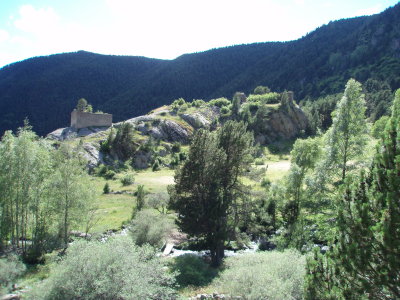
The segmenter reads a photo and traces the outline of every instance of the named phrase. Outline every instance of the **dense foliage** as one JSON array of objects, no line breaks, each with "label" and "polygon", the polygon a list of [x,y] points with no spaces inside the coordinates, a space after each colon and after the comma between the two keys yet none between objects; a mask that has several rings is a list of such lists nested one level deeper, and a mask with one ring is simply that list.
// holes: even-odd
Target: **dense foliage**
[{"label": "dense foliage", "polygon": [[[239,89],[249,94],[258,86],[266,85],[275,91],[294,90],[297,99],[314,98],[340,92],[346,81],[351,77],[363,82],[370,78],[386,81],[391,89],[400,88],[400,61],[396,42],[399,38],[400,4],[378,15],[335,21],[317,29],[299,40],[282,43],[262,43],[230,47],[181,56],[171,61],[156,60],[139,57],[107,56],[84,52],[71,53],[31,59],[5,67],[0,70],[0,132],[9,129],[16,129],[26,116],[39,134],[45,134],[57,128],[66,127],[69,123],[69,113],[74,107],[77,100],[83,97],[93,104],[93,108],[114,114],[114,122],[147,113],[151,109],[170,103],[171,99],[209,99],[232,95]],[[372,97],[368,112],[379,118],[388,106],[386,102],[378,105]],[[254,94],[264,93],[268,90],[257,89]]]},{"label": "dense foliage", "polygon": [[240,296],[246,299],[256,300],[257,299],[269,299],[273,300],[290,299],[302,299],[303,293],[303,283],[305,258],[296,251],[287,250],[283,252],[274,251],[251,254],[243,256],[230,257],[225,260],[225,269],[219,276],[217,285],[221,291],[229,295]]},{"label": "dense foliage", "polygon": [[[63,145],[55,150],[45,141],[39,138],[30,130],[29,126],[22,127],[15,137],[9,130],[0,141],[0,187],[1,191],[0,198],[0,246],[5,246],[8,240],[14,247],[21,247],[25,259],[34,261],[44,252],[62,244],[67,247],[70,230],[72,226],[83,219],[90,208],[93,201],[94,194],[89,182],[90,178],[78,153],[79,149],[72,149],[67,145]],[[32,241],[27,243],[28,238]]]},{"label": "dense foliage", "polygon": [[25,265],[22,263],[16,255],[8,255],[10,256],[0,259],[0,295],[7,292],[10,288],[10,286],[18,276],[20,276],[26,269]]},{"label": "dense foliage", "polygon": [[50,277],[41,284],[29,295],[30,299],[49,299],[53,300],[84,299],[133,299],[176,299],[175,292],[172,288],[174,284],[174,276],[166,272],[163,262],[155,256],[154,250],[149,247],[138,248],[128,238],[110,239],[106,242],[76,242],[69,248],[66,256],[53,269]]},{"label": "dense foliage", "polygon": [[349,179],[337,204],[338,210],[337,224],[338,232],[328,254],[324,256],[316,254],[308,263],[307,292],[308,299],[396,299],[400,297],[399,281],[400,277],[400,201],[400,166],[399,162],[400,154],[400,90],[397,90],[391,117],[386,124],[383,136],[377,148],[372,166],[367,174],[363,173],[357,178]]},{"label": "dense foliage", "polygon": [[191,144],[188,158],[175,175],[176,186],[170,186],[170,208],[178,213],[177,223],[182,230],[192,236],[202,239],[211,253],[211,258],[213,266],[219,266],[224,256],[224,245],[237,224],[239,217],[241,203],[246,201],[245,187],[241,182],[240,178],[248,168],[251,161],[251,156],[253,137],[251,133],[246,131],[246,125],[242,122],[227,121],[218,131],[212,133],[205,130],[199,130],[195,135]]}]

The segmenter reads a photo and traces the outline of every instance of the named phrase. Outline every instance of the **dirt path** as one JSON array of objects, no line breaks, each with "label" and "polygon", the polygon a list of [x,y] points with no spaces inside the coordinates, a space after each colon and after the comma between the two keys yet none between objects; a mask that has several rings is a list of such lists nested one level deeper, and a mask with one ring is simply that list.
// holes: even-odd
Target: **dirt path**
[{"label": "dirt path", "polygon": [[156,183],[165,185],[174,184],[174,177],[172,176],[161,176],[157,177],[149,179],[148,180],[153,182]]},{"label": "dirt path", "polygon": [[265,164],[268,165],[267,173],[269,171],[288,171],[290,168],[290,161],[288,160],[284,160],[286,161],[270,162],[269,162]]}]

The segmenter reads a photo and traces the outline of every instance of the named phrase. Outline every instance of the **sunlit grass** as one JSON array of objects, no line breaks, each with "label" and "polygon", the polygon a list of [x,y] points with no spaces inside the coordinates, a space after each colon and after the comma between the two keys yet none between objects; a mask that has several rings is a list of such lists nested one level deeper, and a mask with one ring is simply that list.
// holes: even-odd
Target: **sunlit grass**
[{"label": "sunlit grass", "polygon": [[[167,185],[173,183],[174,170],[164,169],[156,172],[152,172],[151,169],[140,171],[135,173],[135,181],[133,185],[123,186],[120,179],[124,174],[118,174],[114,180],[106,180],[101,177],[92,177],[92,185],[97,194],[95,204],[97,208],[96,217],[99,219],[90,232],[104,232],[105,230],[112,229],[119,230],[124,222],[128,222],[131,218],[133,209],[136,202],[136,197],[133,195],[137,189],[137,185],[141,184],[145,186],[145,190],[150,193],[158,193],[167,191]],[[103,189],[106,183],[108,183],[110,188],[111,194],[104,194]]]}]

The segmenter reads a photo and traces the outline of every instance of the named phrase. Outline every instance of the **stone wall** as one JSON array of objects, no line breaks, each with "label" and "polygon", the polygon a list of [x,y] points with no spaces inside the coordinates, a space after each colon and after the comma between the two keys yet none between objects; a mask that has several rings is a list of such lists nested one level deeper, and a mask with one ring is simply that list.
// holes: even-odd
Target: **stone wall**
[{"label": "stone wall", "polygon": [[112,125],[112,114],[98,114],[92,113],[82,112],[75,110],[74,109],[71,113],[71,127],[77,129],[89,127],[108,127]]}]

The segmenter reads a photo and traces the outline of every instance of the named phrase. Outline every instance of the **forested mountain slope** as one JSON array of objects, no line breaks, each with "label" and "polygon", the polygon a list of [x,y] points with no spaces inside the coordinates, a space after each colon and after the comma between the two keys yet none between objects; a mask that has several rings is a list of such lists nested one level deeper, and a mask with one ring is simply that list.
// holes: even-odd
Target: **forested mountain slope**
[{"label": "forested mountain slope", "polygon": [[369,78],[374,78],[388,82],[393,90],[400,87],[400,3],[377,15],[334,21],[317,29],[299,40],[288,42],[261,43],[235,46],[198,53],[184,55],[170,61],[136,57],[100,55],[86,52],[68,53],[30,59],[10,65],[0,69],[0,132],[20,126],[24,118],[28,117],[36,132],[45,134],[58,127],[66,127],[69,123],[69,114],[79,98],[83,97],[93,104],[95,110],[99,109],[114,114],[114,122],[146,113],[153,108],[169,103],[175,98],[183,97],[187,100],[202,98],[206,100],[222,96],[232,95],[236,91],[249,92],[258,85],[266,85],[276,91],[293,90],[297,99],[312,98],[341,91],[345,82],[351,77],[363,82]]}]

